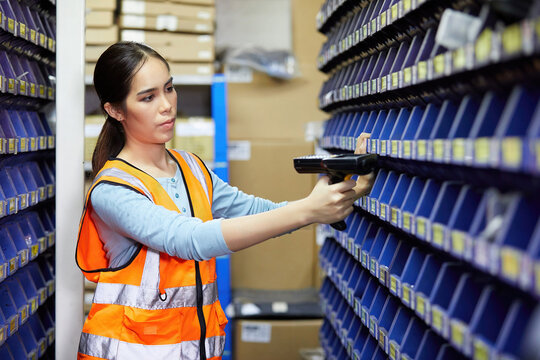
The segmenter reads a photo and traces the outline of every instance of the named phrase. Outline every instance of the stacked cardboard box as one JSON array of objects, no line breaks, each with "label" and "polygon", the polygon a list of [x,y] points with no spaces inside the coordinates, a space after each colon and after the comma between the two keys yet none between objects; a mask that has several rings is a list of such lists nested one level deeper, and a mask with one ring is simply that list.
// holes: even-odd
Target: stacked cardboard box
[{"label": "stacked cardboard box", "polygon": [[122,0],[120,14],[118,21],[121,40],[143,42],[157,50],[170,63],[172,75],[202,75],[207,76],[213,74],[213,62],[215,58],[214,46],[215,14],[214,0],[171,0],[167,1],[157,0]]},{"label": "stacked cardboard box", "polygon": [[214,140],[215,128],[213,118],[197,117],[189,117],[187,118],[178,118],[175,125],[175,135],[172,141],[168,146],[177,149],[189,151],[200,157],[204,162],[208,164],[214,160]]},{"label": "stacked cardboard box", "polygon": [[86,52],[85,56],[86,60],[86,75],[92,75],[95,64],[102,52],[110,45],[118,41],[119,39],[118,27],[115,23],[116,0],[86,0]]}]

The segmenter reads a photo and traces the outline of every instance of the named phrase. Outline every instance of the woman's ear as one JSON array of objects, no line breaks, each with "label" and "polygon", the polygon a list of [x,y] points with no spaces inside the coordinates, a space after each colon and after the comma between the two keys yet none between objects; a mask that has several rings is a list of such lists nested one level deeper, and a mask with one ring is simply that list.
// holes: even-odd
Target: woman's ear
[{"label": "woman's ear", "polygon": [[119,121],[123,121],[124,119],[123,113],[119,107],[111,104],[112,103],[108,102],[104,104],[104,108],[108,115],[113,118]]}]

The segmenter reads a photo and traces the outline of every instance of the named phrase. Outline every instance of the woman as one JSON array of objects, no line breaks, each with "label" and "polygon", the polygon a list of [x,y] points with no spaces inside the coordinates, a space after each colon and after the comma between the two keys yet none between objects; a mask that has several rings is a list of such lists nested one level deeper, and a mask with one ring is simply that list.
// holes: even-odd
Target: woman
[{"label": "woman", "polygon": [[167,150],[164,144],[172,138],[176,112],[177,97],[167,63],[158,53],[143,44],[124,42],[110,46],[100,57],[94,70],[94,84],[107,118],[94,152],[92,164],[97,173],[88,195],[80,226],[76,261],[88,279],[97,283],[93,304],[81,336],[78,359],[220,359],[223,349],[226,318],[217,298],[215,257],[244,249],[266,240],[313,223],[331,223],[341,220],[351,213],[353,202],[370,188],[371,176],[330,185],[326,177],[321,178],[309,196],[298,201],[278,204],[243,193],[220,180],[195,155],[181,151]]}]

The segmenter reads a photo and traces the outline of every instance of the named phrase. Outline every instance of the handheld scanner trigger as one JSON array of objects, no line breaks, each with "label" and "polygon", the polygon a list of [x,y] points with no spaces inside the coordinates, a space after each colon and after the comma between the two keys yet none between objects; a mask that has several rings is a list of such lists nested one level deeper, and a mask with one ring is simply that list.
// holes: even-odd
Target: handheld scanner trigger
[{"label": "handheld scanner trigger", "polygon": [[345,178],[350,177],[350,175],[347,175],[340,173],[329,172],[330,184],[335,184],[344,181]]}]

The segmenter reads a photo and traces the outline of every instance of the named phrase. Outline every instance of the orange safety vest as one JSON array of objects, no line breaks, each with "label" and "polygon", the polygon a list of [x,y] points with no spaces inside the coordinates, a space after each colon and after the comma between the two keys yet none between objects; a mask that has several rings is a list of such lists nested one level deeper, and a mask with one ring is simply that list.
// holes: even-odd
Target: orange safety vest
[{"label": "orange safety vest", "polygon": [[[214,360],[221,359],[225,340],[224,328],[227,320],[219,302],[216,282],[215,259],[204,261],[185,260],[162,253],[142,245],[129,263],[117,268],[110,268],[103,245],[91,216],[92,208],[90,197],[93,189],[102,181],[127,187],[144,195],[151,201],[170,210],[179,211],[171,198],[158,181],[141,170],[120,159],[114,159],[107,162],[97,175],[88,193],[85,207],[80,224],[76,255],[76,261],[87,279],[97,283],[92,306],[82,331],[77,359],[103,359],[116,360],[151,359]],[[204,221],[211,220],[212,182],[208,171],[200,159],[190,153],[170,151],[180,168],[189,198],[192,215]]]}]

